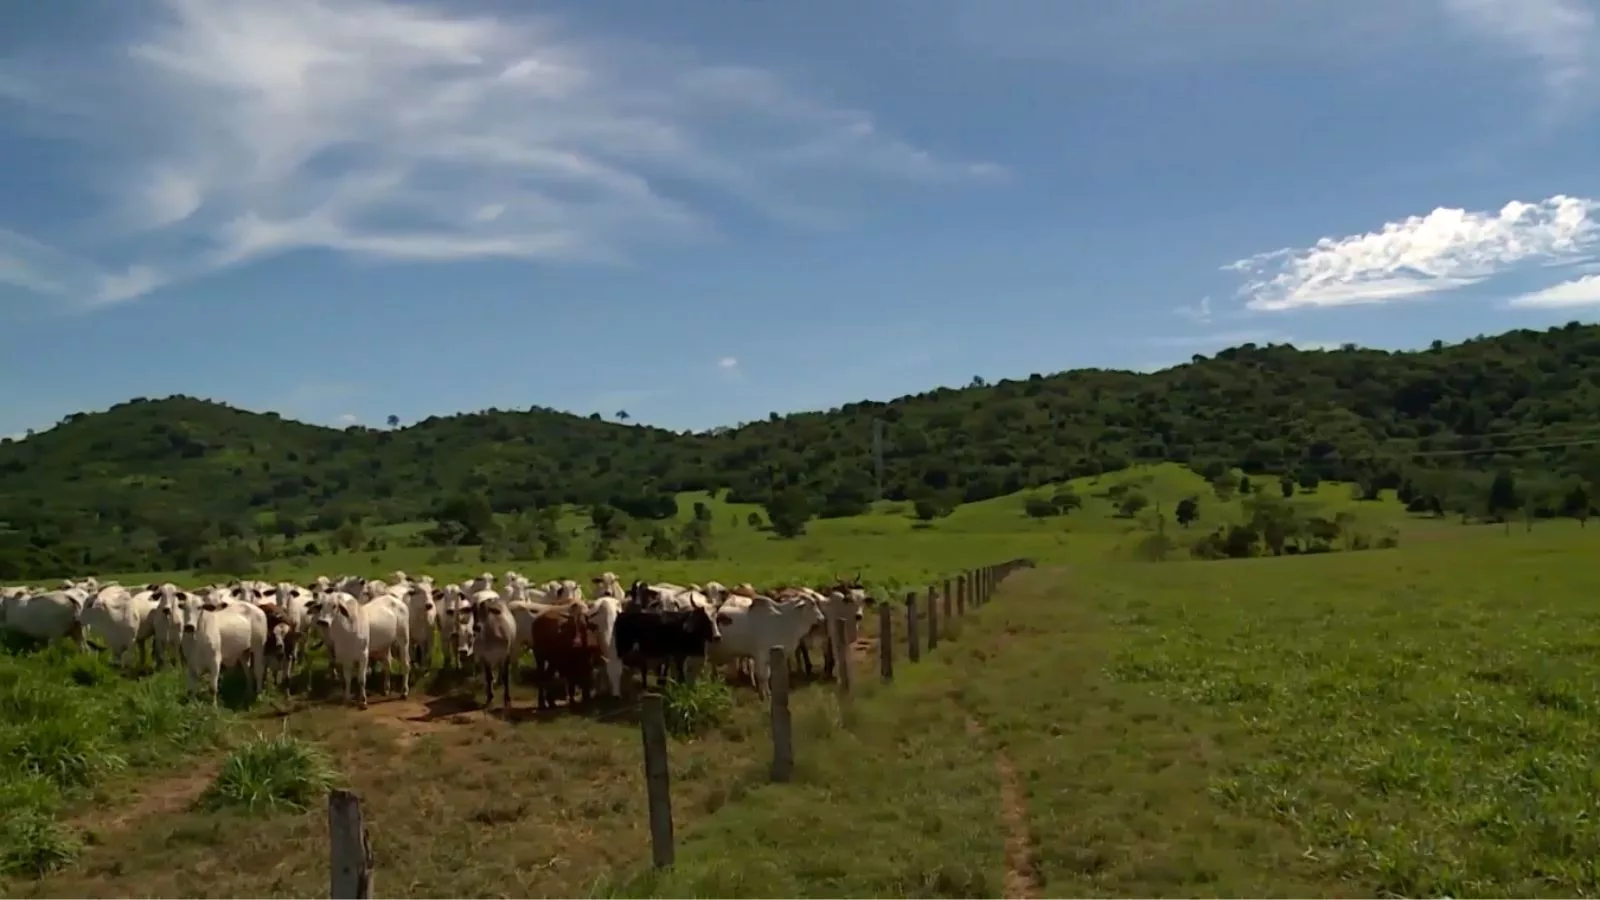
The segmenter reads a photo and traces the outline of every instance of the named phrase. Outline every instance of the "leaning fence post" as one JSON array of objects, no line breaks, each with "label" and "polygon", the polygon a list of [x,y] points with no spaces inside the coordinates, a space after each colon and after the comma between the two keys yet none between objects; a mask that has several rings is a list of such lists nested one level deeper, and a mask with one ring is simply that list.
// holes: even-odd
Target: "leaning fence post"
[{"label": "leaning fence post", "polygon": [[954,602],[953,581],[950,577],[943,580],[941,595],[943,620],[948,624],[954,615]]},{"label": "leaning fence post", "polygon": [[927,593],[927,616],[928,648],[931,653],[937,647],[939,638],[939,622],[938,597],[936,589],[930,584]]},{"label": "leaning fence post", "polygon": [[905,598],[906,609],[908,652],[908,660],[913,663],[920,661],[920,650],[918,628],[918,619],[917,596],[916,592],[909,592]]},{"label": "leaning fence post", "polygon": [[365,827],[359,797],[349,790],[335,789],[329,792],[328,817],[330,848],[330,897],[334,900],[366,900],[372,896],[374,867],[369,835]]},{"label": "leaning fence post", "polygon": [[794,754],[792,738],[792,726],[789,703],[789,682],[788,655],[782,645],[775,645],[769,649],[768,654],[772,750],[771,781],[776,782],[786,782],[790,780],[794,766]]},{"label": "leaning fence post", "polygon": [[847,637],[848,623],[844,618],[832,620],[830,628],[830,639],[835,645],[836,668],[835,673],[837,690],[841,696],[846,697],[851,694],[853,677],[852,666],[852,648]]},{"label": "leaning fence post", "polygon": [[656,693],[645,693],[641,713],[641,728],[653,866],[658,869],[673,866],[675,855],[675,843],[671,808],[669,759],[663,697]]},{"label": "leaning fence post", "polygon": [[878,645],[879,653],[880,673],[882,681],[887,684],[893,681],[893,613],[890,602],[883,602],[878,604],[879,626]]},{"label": "leaning fence post", "polygon": [[967,605],[967,579],[965,574],[956,576],[956,593],[955,597],[956,609],[957,616],[965,616]]}]

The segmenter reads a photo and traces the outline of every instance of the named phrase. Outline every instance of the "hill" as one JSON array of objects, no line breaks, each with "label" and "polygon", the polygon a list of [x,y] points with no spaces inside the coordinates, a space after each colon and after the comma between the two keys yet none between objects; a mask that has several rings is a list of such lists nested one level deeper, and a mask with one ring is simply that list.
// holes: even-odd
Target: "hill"
[{"label": "hill", "polygon": [[1230,472],[1355,481],[1368,490],[1401,489],[1401,500],[1419,509],[1472,508],[1487,492],[1485,473],[1509,467],[1540,475],[1540,487],[1517,498],[1552,513],[1572,491],[1555,474],[1600,481],[1593,410],[1600,408],[1600,327],[1574,324],[1541,332],[1523,330],[1415,352],[1369,350],[1305,351],[1286,345],[1245,345],[1157,373],[1085,370],[966,387],[784,416],[696,436],[538,408],[437,417],[393,430],[323,428],[186,397],[131,401],[101,413],[76,413],[44,433],[0,446],[0,579],[86,567],[125,570],[180,568],[204,548],[266,531],[284,534],[331,529],[352,516],[383,524],[431,518],[447,505],[504,513],[571,504],[608,504],[641,519],[671,517],[676,492],[728,488],[731,502],[776,502],[798,517],[863,513],[874,495],[873,420],[884,428],[883,491],[888,500],[920,500],[935,517],[958,505],[1147,462],[1176,461],[1216,479]]}]

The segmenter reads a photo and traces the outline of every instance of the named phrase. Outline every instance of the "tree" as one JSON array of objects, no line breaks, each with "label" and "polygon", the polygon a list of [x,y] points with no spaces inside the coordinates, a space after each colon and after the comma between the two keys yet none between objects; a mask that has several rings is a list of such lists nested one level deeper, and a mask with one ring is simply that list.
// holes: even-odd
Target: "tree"
[{"label": "tree", "polygon": [[1296,486],[1295,479],[1289,475],[1285,475],[1280,478],[1280,489],[1281,495],[1285,498],[1292,498],[1296,491]]},{"label": "tree", "polygon": [[400,420],[398,416],[393,414],[387,415],[386,422],[389,428],[395,428],[399,426]]},{"label": "tree", "polygon": [[1486,506],[1488,514],[1497,521],[1504,521],[1506,516],[1518,509],[1521,504],[1515,479],[1508,470],[1500,469],[1494,476],[1489,489]]},{"label": "tree", "polygon": [[795,538],[804,533],[805,526],[812,515],[809,499],[801,491],[791,488],[786,488],[775,493],[764,506],[767,517],[774,533],[783,538]]},{"label": "tree", "polygon": [[1149,500],[1143,493],[1132,491],[1123,495],[1118,504],[1118,514],[1126,518],[1132,518],[1149,505]]},{"label": "tree", "polygon": [[1048,499],[1036,496],[1030,496],[1024,502],[1024,511],[1027,516],[1037,518],[1045,518],[1059,515],[1059,509]]},{"label": "tree", "polygon": [[1562,514],[1580,521],[1580,527],[1585,527],[1592,508],[1592,502],[1587,485],[1579,479],[1571,484],[1562,501]]},{"label": "tree", "polygon": [[1253,489],[1253,485],[1248,475],[1241,475],[1239,479],[1237,491],[1239,495],[1244,496],[1251,494]]},{"label": "tree", "polygon": [[1179,501],[1175,509],[1175,518],[1179,525],[1186,528],[1191,524],[1199,519],[1200,513],[1198,499],[1194,497],[1187,497]]},{"label": "tree", "polygon": [[620,410],[614,415],[618,420],[624,422],[628,421],[630,417],[629,413],[625,410]]},{"label": "tree", "polygon": [[1058,490],[1051,498],[1051,504],[1058,513],[1067,514],[1082,507],[1083,499],[1069,487]]},{"label": "tree", "polygon": [[1297,480],[1298,485],[1302,491],[1309,493],[1315,492],[1320,484],[1320,477],[1314,470],[1308,469],[1302,469],[1298,475]]},{"label": "tree", "polygon": [[481,494],[471,493],[459,495],[446,502],[435,514],[434,518],[442,526],[449,522],[459,526],[461,534],[460,544],[471,545],[481,544],[494,530],[494,512],[487,499]]}]

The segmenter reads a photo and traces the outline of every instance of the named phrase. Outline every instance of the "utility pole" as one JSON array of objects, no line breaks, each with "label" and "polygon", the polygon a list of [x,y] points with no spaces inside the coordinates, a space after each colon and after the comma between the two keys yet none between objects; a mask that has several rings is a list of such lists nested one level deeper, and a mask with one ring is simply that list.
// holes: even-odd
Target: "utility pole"
[{"label": "utility pole", "polygon": [[872,450],[874,459],[876,499],[882,500],[884,495],[883,490],[883,421],[877,418],[872,418]]}]

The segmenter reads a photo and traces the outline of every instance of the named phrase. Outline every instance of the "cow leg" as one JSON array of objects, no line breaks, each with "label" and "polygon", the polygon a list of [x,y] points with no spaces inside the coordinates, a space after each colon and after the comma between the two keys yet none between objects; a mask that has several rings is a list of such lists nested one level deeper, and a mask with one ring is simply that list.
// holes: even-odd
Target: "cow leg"
[{"label": "cow leg", "polygon": [[508,658],[500,664],[500,677],[502,689],[503,708],[508,714],[512,709],[511,696],[511,660]]},{"label": "cow leg", "polygon": [[829,678],[834,677],[836,662],[832,639],[830,639],[824,646],[824,665],[823,669],[824,677]]},{"label": "cow leg", "polygon": [[493,666],[486,662],[481,664],[485,681],[486,693],[486,699],[484,703],[484,709],[492,708],[494,692],[493,691],[494,684],[493,680],[494,674]]}]

